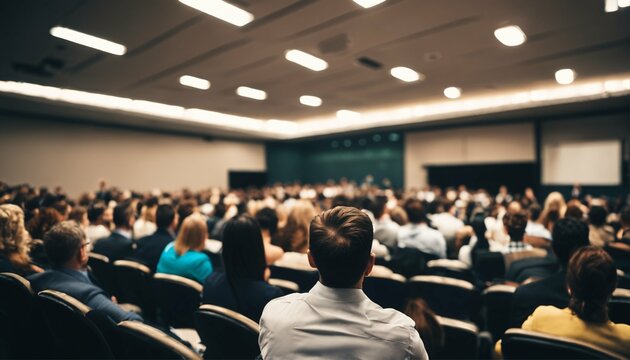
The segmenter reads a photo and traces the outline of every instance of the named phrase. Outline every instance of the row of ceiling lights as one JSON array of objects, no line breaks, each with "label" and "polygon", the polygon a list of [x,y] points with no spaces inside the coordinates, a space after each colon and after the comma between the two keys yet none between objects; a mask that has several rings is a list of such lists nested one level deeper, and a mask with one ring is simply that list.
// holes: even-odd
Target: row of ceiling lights
[{"label": "row of ceiling lights", "polygon": [[[243,26],[254,20],[254,15],[248,12],[222,0],[179,0],[181,3],[237,26]],[[126,46],[65,27],[57,26],[50,30],[50,35],[119,56],[126,53]],[[300,50],[293,49],[285,52],[285,58],[290,61],[313,71],[322,71],[328,68],[328,63],[324,60]],[[494,30],[494,35],[503,45],[511,47],[522,45],[528,38],[519,26],[511,25]],[[425,80],[426,76],[410,68],[402,66],[390,68],[390,75],[404,82],[413,82]],[[179,80],[180,84],[186,86],[202,90],[208,90],[211,85],[209,80],[189,75],[182,75]],[[253,88],[246,86],[241,86],[236,89],[236,95],[260,101],[267,99],[267,93],[263,90]],[[555,72],[555,80],[560,84],[570,84],[575,80],[576,72],[571,69],[561,69]],[[605,12],[612,12],[621,7],[630,6],[630,0],[606,0],[605,7]],[[304,95],[299,98],[300,103],[307,106],[316,107],[322,105],[322,99],[312,95]],[[444,96],[450,99],[455,99],[461,96],[462,91],[461,87],[451,86],[443,90]],[[381,4],[387,0],[352,0],[363,8],[368,8]],[[339,118],[358,117],[359,113],[348,110],[341,110],[336,113]]]}]

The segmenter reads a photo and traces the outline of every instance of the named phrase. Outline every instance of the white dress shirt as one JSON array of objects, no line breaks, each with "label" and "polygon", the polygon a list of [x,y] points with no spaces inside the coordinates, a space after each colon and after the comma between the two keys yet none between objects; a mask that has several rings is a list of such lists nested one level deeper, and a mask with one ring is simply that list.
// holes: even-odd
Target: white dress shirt
[{"label": "white dress shirt", "polygon": [[97,241],[101,239],[106,238],[110,236],[111,232],[108,228],[101,224],[97,225],[89,225],[86,230],[86,236],[88,240],[92,243],[92,245]]},{"label": "white dress shirt", "polygon": [[436,255],[440,258],[446,258],[446,241],[443,235],[438,231],[429,227],[426,223],[419,224],[409,224],[399,227],[397,243],[399,247],[403,247],[415,248],[425,253]]},{"label": "white dress shirt", "polygon": [[346,289],[330,288],[318,282],[307,294],[292,294],[273,300],[267,304],[261,317],[259,343],[262,356],[265,360],[286,359],[428,359],[423,343],[414,327],[414,321],[405,315],[393,309],[383,309],[368,298],[361,289]]},{"label": "white dress shirt", "polygon": [[454,240],[456,236],[457,231],[464,227],[464,223],[459,219],[450,213],[445,212],[443,213],[429,215],[432,225],[436,227],[438,231],[442,233],[446,239],[450,240]]}]

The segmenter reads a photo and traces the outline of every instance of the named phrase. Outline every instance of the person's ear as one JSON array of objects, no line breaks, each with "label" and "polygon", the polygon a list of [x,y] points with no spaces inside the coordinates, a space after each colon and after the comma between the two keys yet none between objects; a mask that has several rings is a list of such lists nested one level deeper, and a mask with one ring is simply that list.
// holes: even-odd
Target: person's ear
[{"label": "person's ear", "polygon": [[317,269],[317,266],[313,257],[310,251],[311,250],[307,250],[307,254],[309,265],[313,268]]},{"label": "person's ear", "polygon": [[370,253],[370,258],[365,269],[364,274],[365,276],[369,276],[369,275],[372,271],[375,264],[376,255],[373,253],[374,252]]}]

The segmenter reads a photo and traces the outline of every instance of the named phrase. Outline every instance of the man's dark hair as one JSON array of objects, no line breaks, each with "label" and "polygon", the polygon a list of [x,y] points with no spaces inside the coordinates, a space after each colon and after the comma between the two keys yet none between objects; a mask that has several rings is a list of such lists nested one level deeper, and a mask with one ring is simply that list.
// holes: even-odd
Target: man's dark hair
[{"label": "man's dark hair", "polygon": [[552,235],[552,248],[561,265],[565,269],[573,252],[579,248],[589,245],[589,227],[583,222],[573,218],[564,218],[557,221],[554,225]]},{"label": "man's dark hair", "polygon": [[259,225],[253,217],[244,214],[227,221],[223,229],[222,240],[223,244],[222,255],[226,276],[230,279],[239,279],[264,280],[264,274],[267,267],[262,236]]},{"label": "man's dark hair", "polygon": [[594,205],[596,206],[591,206],[589,210],[589,219],[591,224],[597,227],[599,227],[604,226],[606,222],[606,218],[608,214],[607,209],[602,206]]},{"label": "man's dark hair", "polygon": [[373,236],[373,225],[368,215],[353,207],[339,206],[315,216],[311,222],[309,232],[310,239],[309,246],[310,252],[319,271],[322,283],[327,286],[338,288],[353,288],[362,276],[370,259]]},{"label": "man's dark hair", "polygon": [[90,223],[94,223],[100,219],[103,215],[106,209],[106,207],[104,203],[98,202],[90,205],[87,210],[88,216]]},{"label": "man's dark hair", "polygon": [[385,212],[386,205],[388,201],[387,197],[383,195],[378,195],[380,196],[376,196],[375,200],[372,202],[371,207],[369,210],[373,213],[375,219],[377,220],[381,218]]},{"label": "man's dark hair", "polygon": [[515,213],[509,213],[509,212],[504,215],[504,222],[507,229],[507,232],[510,237],[511,241],[522,241],[524,236],[527,223],[527,215],[524,211],[520,211]]},{"label": "man's dark hair", "polygon": [[76,255],[83,245],[85,234],[78,224],[73,221],[64,221],[52,227],[44,236],[44,248],[47,256],[53,266],[63,266]]},{"label": "man's dark hair", "polygon": [[533,203],[533,204],[529,206],[528,211],[530,220],[535,222],[536,221],[538,220],[542,212],[542,209],[540,205],[536,203]]},{"label": "man's dark hair", "polygon": [[175,216],[175,211],[172,205],[166,204],[162,204],[157,207],[156,212],[156,222],[157,228],[162,229],[166,229],[173,223]]},{"label": "man's dark hair", "polygon": [[261,229],[268,230],[270,235],[273,236],[276,232],[278,225],[278,217],[275,210],[270,208],[264,208],[255,213],[255,218],[259,224]]},{"label": "man's dark hair", "polygon": [[423,222],[427,222],[428,221],[426,213],[421,201],[416,199],[410,199],[405,202],[404,208],[408,216],[409,222],[416,224]]},{"label": "man's dark hair", "polygon": [[135,212],[130,202],[122,202],[115,207],[113,213],[113,220],[116,227],[129,227],[131,219],[135,216]]}]

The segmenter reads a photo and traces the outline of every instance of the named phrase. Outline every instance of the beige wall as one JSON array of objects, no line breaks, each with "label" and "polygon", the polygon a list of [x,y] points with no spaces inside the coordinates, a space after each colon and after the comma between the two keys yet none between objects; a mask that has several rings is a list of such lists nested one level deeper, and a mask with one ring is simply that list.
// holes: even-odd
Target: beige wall
[{"label": "beige wall", "polygon": [[82,192],[95,189],[99,178],[106,178],[110,184],[126,189],[146,191],[156,188],[176,190],[186,187],[195,190],[211,186],[228,187],[228,170],[243,170],[262,171],[266,170],[264,145],[260,144],[229,141],[208,141],[198,138],[92,126],[88,125],[38,121],[29,119],[0,116],[0,180],[13,184],[25,182],[35,185],[55,186],[60,185],[71,195],[75,196]]},{"label": "beige wall", "polygon": [[534,129],[532,123],[517,123],[517,124],[470,127],[408,133],[405,136],[404,165],[405,188],[420,187],[427,185],[427,174],[425,166],[430,165],[444,165],[535,161]]}]

